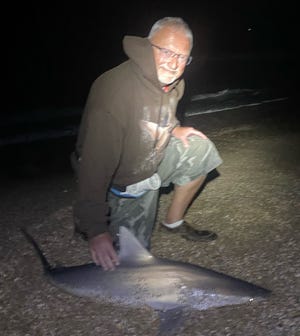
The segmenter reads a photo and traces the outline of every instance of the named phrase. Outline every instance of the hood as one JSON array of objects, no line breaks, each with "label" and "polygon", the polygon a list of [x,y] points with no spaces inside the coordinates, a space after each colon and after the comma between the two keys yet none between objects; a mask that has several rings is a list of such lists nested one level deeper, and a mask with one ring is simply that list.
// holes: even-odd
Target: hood
[{"label": "hood", "polygon": [[[123,39],[123,47],[124,51],[129,58],[139,69],[145,78],[146,78],[157,86],[161,88],[162,86],[157,77],[156,68],[152,47],[150,42],[148,38],[139,37],[135,36],[125,36]],[[177,85],[178,81],[177,79],[174,83],[169,86],[171,88]]]}]

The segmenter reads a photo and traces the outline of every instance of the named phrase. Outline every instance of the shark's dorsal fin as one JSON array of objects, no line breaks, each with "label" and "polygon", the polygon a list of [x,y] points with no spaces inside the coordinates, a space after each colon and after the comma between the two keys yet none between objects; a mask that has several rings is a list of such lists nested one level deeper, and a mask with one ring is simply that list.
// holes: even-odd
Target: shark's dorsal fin
[{"label": "shark's dorsal fin", "polygon": [[120,233],[119,239],[120,247],[119,258],[121,263],[127,263],[139,265],[147,264],[151,264],[154,260],[153,255],[145,248],[142,245],[134,235],[125,227],[121,225],[119,235]]}]

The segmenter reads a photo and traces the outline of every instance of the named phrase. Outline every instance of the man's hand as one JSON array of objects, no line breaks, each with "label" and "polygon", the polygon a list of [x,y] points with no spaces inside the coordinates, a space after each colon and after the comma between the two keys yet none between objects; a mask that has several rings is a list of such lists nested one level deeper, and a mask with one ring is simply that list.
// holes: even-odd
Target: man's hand
[{"label": "man's hand", "polygon": [[114,270],[117,265],[119,265],[119,260],[116,252],[113,246],[112,236],[107,232],[106,232],[89,239],[89,247],[91,255],[93,260],[96,264],[101,266],[105,270]]},{"label": "man's hand", "polygon": [[178,139],[182,141],[183,145],[187,148],[189,146],[188,139],[189,136],[194,135],[198,136],[204,139],[207,139],[207,136],[201,132],[197,130],[192,127],[184,127],[178,126],[177,128],[176,126],[172,132],[172,135]]}]

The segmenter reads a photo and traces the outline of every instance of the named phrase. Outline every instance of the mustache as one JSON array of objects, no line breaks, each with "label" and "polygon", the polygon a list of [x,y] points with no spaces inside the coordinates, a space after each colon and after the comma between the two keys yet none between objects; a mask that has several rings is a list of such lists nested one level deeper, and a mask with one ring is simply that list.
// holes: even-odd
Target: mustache
[{"label": "mustache", "polygon": [[176,74],[180,71],[177,69],[170,69],[166,64],[162,64],[160,67],[160,68],[173,74]]}]

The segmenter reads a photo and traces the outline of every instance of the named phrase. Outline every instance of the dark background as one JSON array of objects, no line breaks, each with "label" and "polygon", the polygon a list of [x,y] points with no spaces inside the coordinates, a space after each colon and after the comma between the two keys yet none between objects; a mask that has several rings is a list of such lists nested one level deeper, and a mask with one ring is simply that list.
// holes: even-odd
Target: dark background
[{"label": "dark background", "polygon": [[14,177],[18,174],[36,175],[43,172],[50,167],[70,169],[69,156],[74,147],[84,104],[91,84],[101,73],[117,65],[126,59],[121,45],[124,35],[146,36],[155,21],[165,16],[180,16],[189,24],[194,34],[193,62],[185,70],[186,88],[184,98],[179,107],[179,117],[183,116],[190,97],[195,94],[215,92],[219,90],[245,88],[272,89],[280,91],[279,97],[296,94],[297,83],[296,70],[298,61],[296,53],[298,39],[296,9],[287,1],[166,1],[140,1],[118,2],[88,1],[83,2],[65,1],[28,1],[20,3],[10,3],[10,8],[2,11],[7,20],[3,29],[4,41],[8,43],[8,61],[3,63],[4,83],[0,128],[0,148],[1,164],[0,171],[4,170]]},{"label": "dark background", "polygon": [[[195,90],[210,91],[230,82],[230,75],[221,73],[227,67],[224,62],[253,61],[271,59],[282,60],[293,54],[297,44],[295,12],[288,2],[264,1],[144,1],[118,2],[109,3],[100,1],[72,2],[47,2],[42,1],[26,3],[16,6],[11,25],[16,31],[13,52],[16,59],[12,69],[16,95],[10,105],[10,109],[22,113],[29,109],[51,107],[80,106],[84,104],[91,83],[99,74],[126,59],[122,49],[122,38],[128,34],[146,36],[152,24],[158,19],[164,16],[181,16],[187,21],[194,33],[195,39],[193,52],[194,62],[187,70],[186,77],[196,86]],[[214,71],[204,70],[211,65],[212,60],[220,62]],[[286,64],[282,71],[291,71],[291,64]],[[232,68],[232,76],[241,70]],[[223,77],[223,84],[219,84],[219,77]],[[277,69],[265,69],[270,72]]]}]

